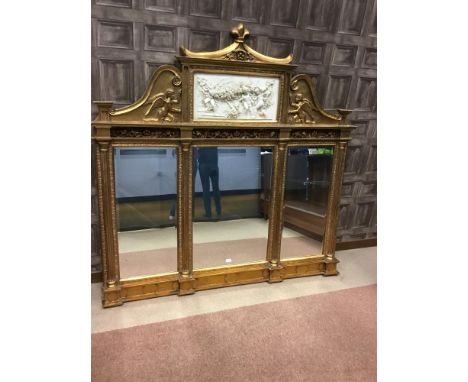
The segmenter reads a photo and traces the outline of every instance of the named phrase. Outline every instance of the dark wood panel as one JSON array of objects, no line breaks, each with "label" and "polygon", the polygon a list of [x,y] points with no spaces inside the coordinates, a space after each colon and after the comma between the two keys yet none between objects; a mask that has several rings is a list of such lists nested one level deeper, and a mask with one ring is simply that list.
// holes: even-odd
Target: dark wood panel
[{"label": "dark wood panel", "polygon": [[260,16],[261,6],[262,2],[257,0],[233,0],[232,18],[235,20],[251,22],[260,22]]},{"label": "dark wood panel", "polygon": [[326,45],[325,43],[314,43],[304,42],[302,46],[301,62],[309,64],[323,64],[324,60],[325,51]]},{"label": "dark wood panel", "polygon": [[145,49],[150,50],[162,51],[171,52],[176,52],[177,35],[177,31],[176,27],[170,27],[149,25],[145,25]]},{"label": "dark wood panel", "polygon": [[149,10],[174,13],[176,12],[176,1],[178,0],[145,0],[145,8]]},{"label": "dark wood panel", "polygon": [[316,30],[320,30],[331,31],[333,28],[333,23],[336,15],[337,0],[308,0],[306,4],[304,15],[305,22],[304,24],[306,28]]},{"label": "dark wood panel", "polygon": [[98,20],[98,38],[97,45],[103,47],[115,47],[122,48],[133,49],[133,23],[121,22],[115,22]]},{"label": "dark wood panel", "polygon": [[271,25],[287,26],[296,27],[297,23],[299,11],[300,0],[273,0],[271,4]]}]

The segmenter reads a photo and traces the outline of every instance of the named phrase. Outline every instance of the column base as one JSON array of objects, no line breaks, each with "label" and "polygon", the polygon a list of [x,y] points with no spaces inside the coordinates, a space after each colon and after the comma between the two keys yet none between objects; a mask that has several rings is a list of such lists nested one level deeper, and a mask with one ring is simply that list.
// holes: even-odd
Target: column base
[{"label": "column base", "polygon": [[192,275],[180,275],[179,278],[179,290],[178,295],[180,296],[194,294],[196,290],[196,281],[193,277]]},{"label": "column base", "polygon": [[323,261],[323,265],[324,267],[323,272],[323,276],[334,276],[340,274],[337,270],[337,264],[340,262],[334,257],[326,257]]},{"label": "column base", "polygon": [[108,288],[103,287],[102,302],[102,306],[105,308],[117,306],[119,306],[123,304],[123,300],[121,294],[121,287],[119,286],[116,286],[112,287],[106,287]]},{"label": "column base", "polygon": [[277,283],[283,281],[282,274],[281,276],[281,271],[284,267],[279,263],[270,263],[268,267],[269,271],[269,277],[268,282],[271,283]]}]

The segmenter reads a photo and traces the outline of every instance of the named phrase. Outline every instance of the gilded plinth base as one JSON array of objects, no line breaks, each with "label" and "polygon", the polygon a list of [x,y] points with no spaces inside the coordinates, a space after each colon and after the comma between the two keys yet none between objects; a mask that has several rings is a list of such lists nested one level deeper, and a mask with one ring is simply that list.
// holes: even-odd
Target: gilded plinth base
[{"label": "gilded plinth base", "polygon": [[196,280],[190,275],[180,275],[179,278],[179,289],[178,294],[179,296],[186,295],[194,294],[196,290]]},{"label": "gilded plinth base", "polygon": [[281,276],[281,271],[284,267],[279,263],[270,263],[268,268],[269,270],[269,277],[268,282],[271,283],[275,283],[283,281],[282,274]]},{"label": "gilded plinth base", "polygon": [[334,276],[340,274],[337,270],[337,264],[340,262],[334,257],[325,257],[323,261],[324,266],[323,275],[324,276]]},{"label": "gilded plinth base", "polygon": [[123,304],[123,300],[121,294],[121,290],[120,285],[119,287],[103,288],[103,297],[102,304],[104,308],[110,307],[119,306]]}]

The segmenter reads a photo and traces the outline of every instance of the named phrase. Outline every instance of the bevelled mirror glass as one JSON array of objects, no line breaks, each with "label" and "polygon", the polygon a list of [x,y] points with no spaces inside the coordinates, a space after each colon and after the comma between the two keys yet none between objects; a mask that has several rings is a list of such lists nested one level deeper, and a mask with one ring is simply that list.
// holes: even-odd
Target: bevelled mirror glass
[{"label": "bevelled mirror glass", "polygon": [[120,263],[120,275],[122,279],[134,277],[166,273],[177,271],[177,234],[175,217],[177,193],[177,162],[176,147],[155,147],[131,148],[114,148],[115,188],[119,255]]},{"label": "bevelled mirror glass", "polygon": [[281,259],[293,258],[318,255],[322,254],[322,246],[326,223],[326,218],[330,186],[333,151],[333,147],[320,147],[305,146],[301,147],[289,147],[287,154],[287,166],[285,182],[282,237],[281,244]]},{"label": "bevelled mirror glass", "polygon": [[[193,263],[194,269],[217,267],[242,264],[261,261],[266,261],[266,256],[268,233],[268,222],[264,207],[264,197],[262,163],[262,156],[267,155],[271,156],[271,151],[260,147],[197,147],[193,149],[193,180],[194,184],[193,203]],[[271,168],[269,168],[267,177],[271,181]]]}]

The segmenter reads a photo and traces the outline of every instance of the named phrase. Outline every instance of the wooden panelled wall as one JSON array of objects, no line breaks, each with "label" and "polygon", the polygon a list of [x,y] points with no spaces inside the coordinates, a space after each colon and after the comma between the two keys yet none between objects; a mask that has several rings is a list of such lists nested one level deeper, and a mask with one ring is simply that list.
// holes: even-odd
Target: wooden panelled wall
[{"label": "wooden panelled wall", "polygon": [[[209,51],[219,49],[232,42],[228,32],[236,23],[243,22],[251,32],[250,45],[259,52],[276,57],[284,57],[292,52],[298,73],[308,73],[315,79],[319,97],[325,108],[353,108],[352,122],[357,125],[347,152],[338,230],[338,242],[376,238],[376,226],[376,83],[377,46],[376,25],[376,0],[124,0],[93,0],[92,9],[92,100],[112,100],[118,105],[131,104],[142,94],[153,70],[162,64],[173,64],[180,45],[195,51]],[[100,271],[99,236],[96,213],[96,194],[93,178],[92,193],[92,271]],[[93,105],[93,117],[96,112]]]}]

